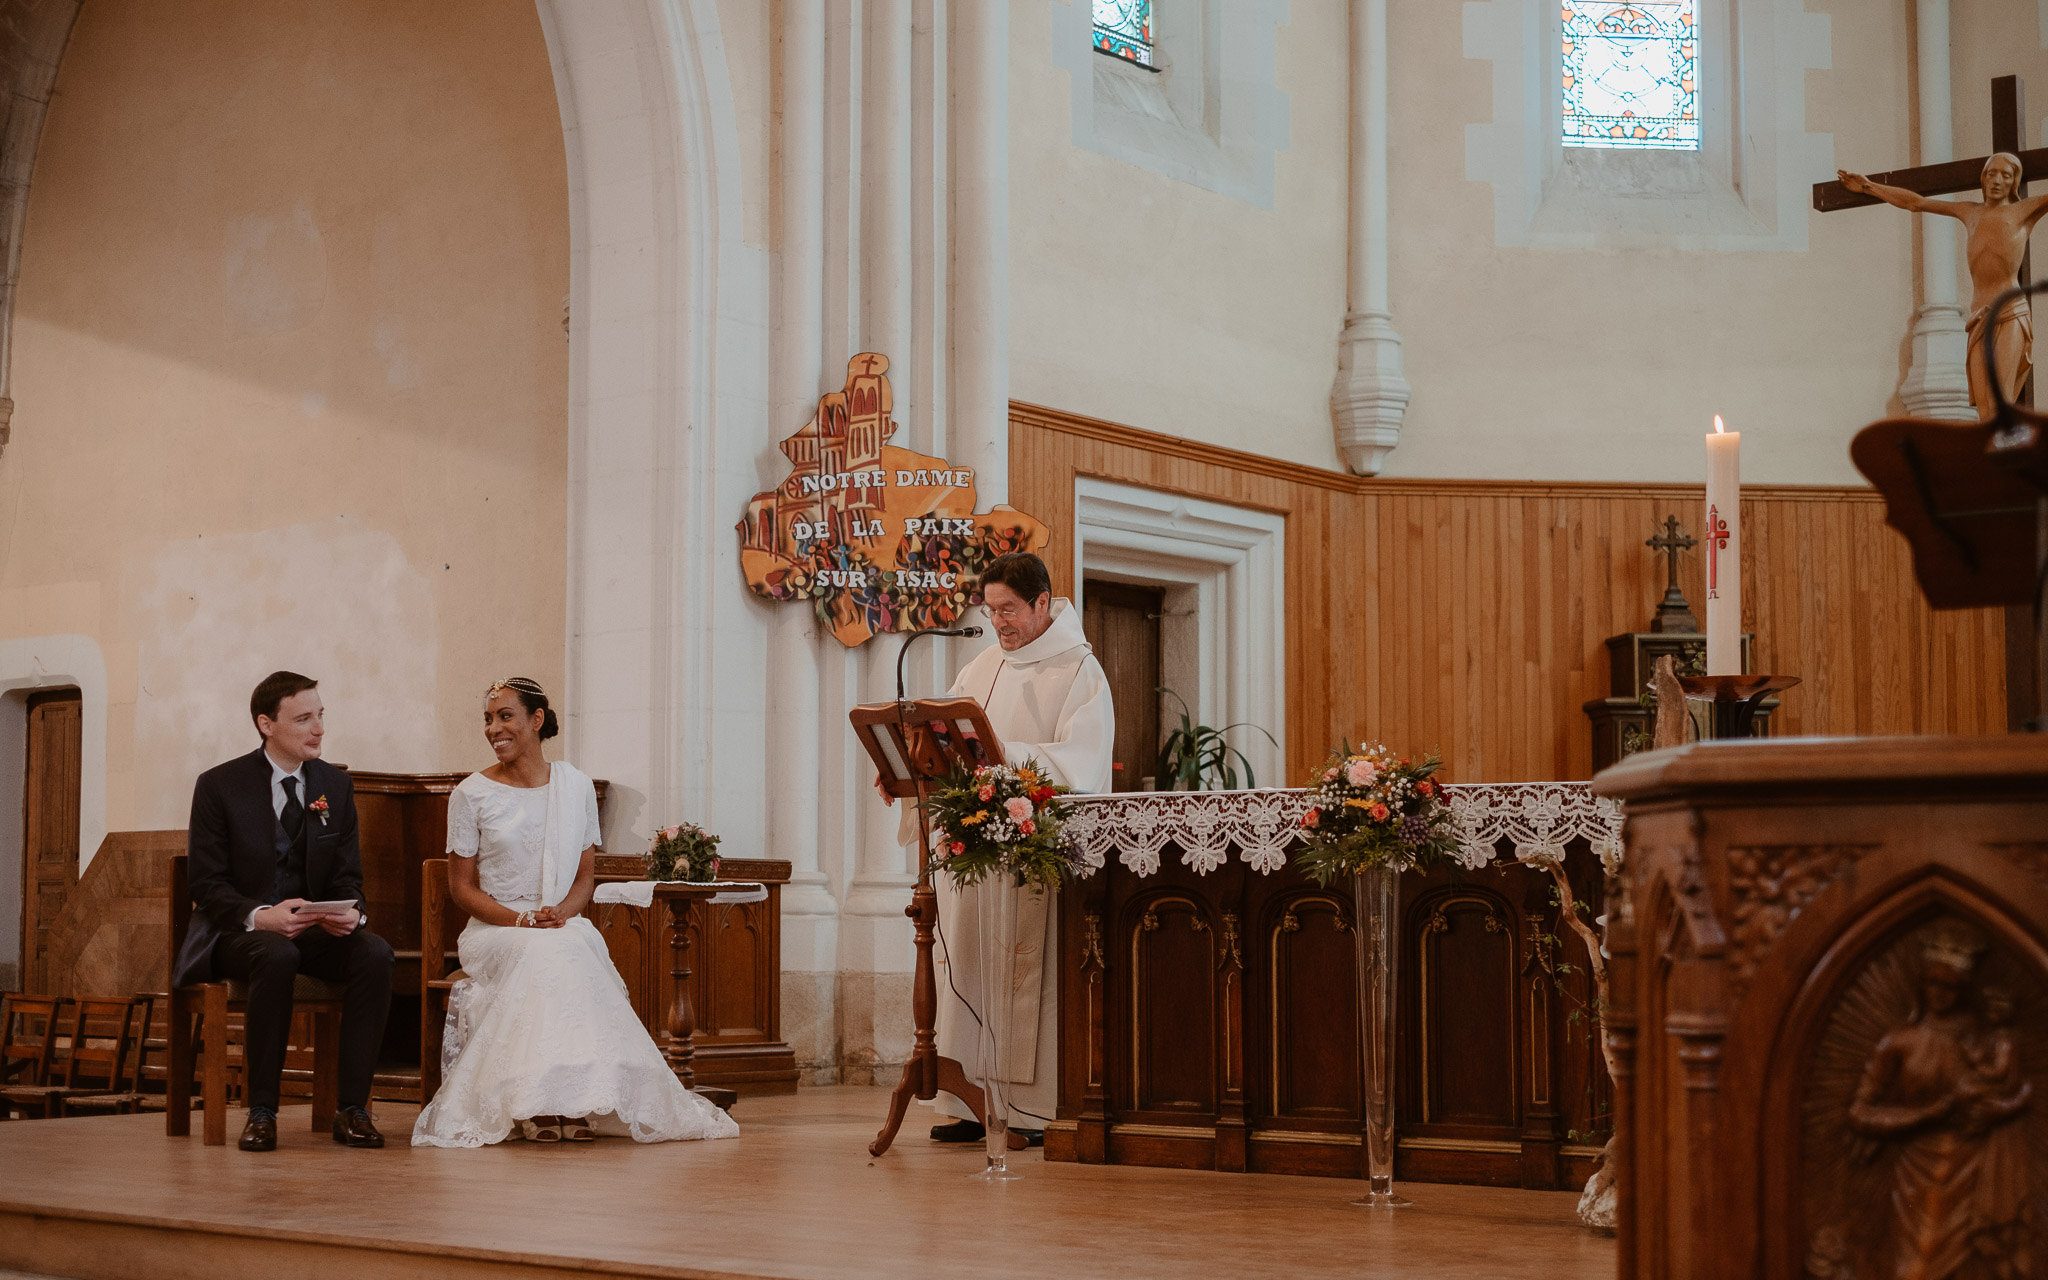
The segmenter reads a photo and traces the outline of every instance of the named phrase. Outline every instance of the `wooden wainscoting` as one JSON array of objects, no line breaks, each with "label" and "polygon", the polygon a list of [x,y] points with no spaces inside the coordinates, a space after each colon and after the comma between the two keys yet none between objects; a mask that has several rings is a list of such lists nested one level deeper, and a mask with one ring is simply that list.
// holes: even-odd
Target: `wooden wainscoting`
[{"label": "wooden wainscoting", "polygon": [[75,996],[123,996],[135,992],[167,992],[169,973],[167,927],[170,855],[186,851],[185,830],[109,832],[53,925],[44,990]]},{"label": "wooden wainscoting", "polygon": [[[1668,513],[1698,536],[1704,495],[1701,486],[1379,480],[1323,471],[1020,403],[1011,404],[1010,500],[1055,530],[1046,556],[1057,593],[1073,593],[1074,479],[1087,475],[1286,515],[1288,759],[1295,780],[1342,738],[1374,737],[1413,751],[1440,750],[1454,779],[1496,781],[1587,779],[1592,769],[1591,740],[1582,703],[1607,694],[1606,636],[1645,629],[1665,586],[1662,560],[1642,545]],[[2000,733],[2007,727],[2003,610],[1934,612],[1920,599],[1904,540],[1885,525],[1883,501],[1869,488],[1745,486],[1744,611],[1761,669],[1803,677],[1771,721],[1777,735]],[[1696,608],[1703,607],[1703,564],[1696,554],[1681,562],[1681,583]]]}]

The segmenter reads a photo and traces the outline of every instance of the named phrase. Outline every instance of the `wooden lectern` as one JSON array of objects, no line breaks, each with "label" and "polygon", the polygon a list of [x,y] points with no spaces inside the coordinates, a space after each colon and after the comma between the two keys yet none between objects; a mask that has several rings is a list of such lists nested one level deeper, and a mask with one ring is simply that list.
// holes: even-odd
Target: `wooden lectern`
[{"label": "wooden lectern", "polygon": [[[919,821],[919,875],[906,915],[913,921],[915,954],[912,1005],[915,1031],[912,1053],[892,1097],[886,1123],[868,1150],[877,1157],[891,1146],[912,1098],[931,1100],[941,1089],[959,1098],[984,1125],[986,1116],[982,1089],[968,1079],[960,1062],[937,1053],[935,1034],[937,995],[932,951],[938,914],[930,862],[929,790],[954,773],[1004,763],[1001,747],[980,705],[970,698],[955,698],[863,704],[850,711],[849,722],[876,765],[884,789],[895,798],[916,801]],[[1008,1141],[1012,1150],[1024,1148],[1026,1141],[1012,1129]]]}]

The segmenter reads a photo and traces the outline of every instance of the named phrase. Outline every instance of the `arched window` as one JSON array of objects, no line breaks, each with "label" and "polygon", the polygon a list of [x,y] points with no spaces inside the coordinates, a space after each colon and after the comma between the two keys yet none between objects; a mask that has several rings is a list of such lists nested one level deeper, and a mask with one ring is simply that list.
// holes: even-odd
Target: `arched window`
[{"label": "arched window", "polygon": [[[1564,0],[1562,40],[1562,139],[1565,146],[1697,151],[1700,147],[1697,35],[1694,0]],[[1098,31],[1105,2],[1096,0]]]},{"label": "arched window", "polygon": [[1093,0],[1093,46],[1098,51],[1149,68],[1153,66],[1152,0]]}]

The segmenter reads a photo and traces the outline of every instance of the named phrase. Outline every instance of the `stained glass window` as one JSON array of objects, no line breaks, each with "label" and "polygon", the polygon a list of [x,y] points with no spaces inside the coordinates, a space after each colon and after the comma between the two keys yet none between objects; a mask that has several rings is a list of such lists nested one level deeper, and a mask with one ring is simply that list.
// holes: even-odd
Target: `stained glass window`
[{"label": "stained glass window", "polygon": [[1153,66],[1152,15],[1152,0],[1093,0],[1093,45],[1096,50],[1147,67]]},{"label": "stained glass window", "polygon": [[[1563,0],[1562,129],[1565,146],[1685,150],[1699,150],[1701,137],[1698,107],[1695,0]],[[1098,29],[1103,5],[1097,0]]]}]

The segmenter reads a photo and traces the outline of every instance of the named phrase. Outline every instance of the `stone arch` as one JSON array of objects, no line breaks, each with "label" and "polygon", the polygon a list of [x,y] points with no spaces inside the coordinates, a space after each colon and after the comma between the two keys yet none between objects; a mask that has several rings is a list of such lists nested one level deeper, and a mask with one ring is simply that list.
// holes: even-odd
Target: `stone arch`
[{"label": "stone arch", "polygon": [[757,797],[712,786],[712,750],[748,752],[762,733],[753,717],[713,709],[715,683],[729,687],[762,664],[761,647],[742,627],[703,625],[718,614],[732,507],[719,487],[720,472],[751,471],[764,420],[753,367],[767,277],[765,254],[743,245],[737,118],[714,0],[537,0],[555,78],[565,138],[571,215],[566,751],[594,773],[615,780],[604,815],[607,835],[645,834],[655,817],[688,811],[722,831],[759,825]]},{"label": "stone arch", "polygon": [[82,0],[5,0],[0,3],[0,88],[5,94],[0,107],[0,239],[0,454],[10,439],[12,410],[11,365],[14,300],[20,265],[21,240],[28,204],[29,189],[44,119],[60,63]]}]

